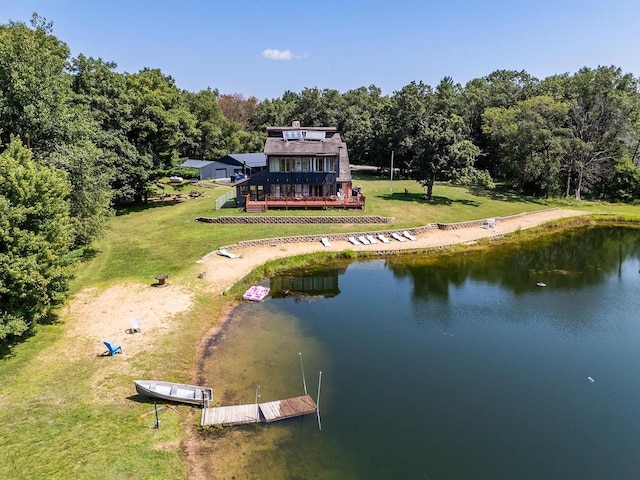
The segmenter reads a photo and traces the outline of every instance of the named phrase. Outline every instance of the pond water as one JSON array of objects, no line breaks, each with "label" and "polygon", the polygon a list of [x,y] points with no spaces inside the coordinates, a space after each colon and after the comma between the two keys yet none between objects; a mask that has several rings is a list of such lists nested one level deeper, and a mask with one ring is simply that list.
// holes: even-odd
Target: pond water
[{"label": "pond water", "polygon": [[640,469],[640,230],[598,227],[567,233],[528,243],[447,257],[404,257],[326,266],[320,271],[293,272],[267,281],[273,293],[264,303],[243,303],[209,351],[201,380],[214,387],[214,399],[220,404],[253,403],[258,388],[262,402],[303,394],[299,352],[303,355],[306,383],[312,397],[316,396],[319,371],[323,371],[320,403],[322,430],[313,416],[266,425],[231,428],[203,435],[203,455],[210,455],[211,472],[225,472],[220,478],[421,479],[637,479]]}]

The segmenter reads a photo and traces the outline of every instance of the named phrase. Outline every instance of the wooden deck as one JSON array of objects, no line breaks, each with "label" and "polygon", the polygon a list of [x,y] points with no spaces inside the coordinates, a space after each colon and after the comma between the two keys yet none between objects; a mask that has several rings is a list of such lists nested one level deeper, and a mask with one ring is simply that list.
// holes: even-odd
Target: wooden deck
[{"label": "wooden deck", "polygon": [[229,426],[264,422],[268,423],[289,418],[301,416],[317,412],[317,406],[313,399],[307,395],[292,398],[256,404],[204,408],[202,412],[201,425],[216,425]]}]

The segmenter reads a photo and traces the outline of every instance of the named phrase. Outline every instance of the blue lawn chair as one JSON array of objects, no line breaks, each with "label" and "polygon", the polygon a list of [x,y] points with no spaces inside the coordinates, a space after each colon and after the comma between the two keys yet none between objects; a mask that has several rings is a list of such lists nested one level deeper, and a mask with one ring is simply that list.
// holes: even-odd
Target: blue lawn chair
[{"label": "blue lawn chair", "polygon": [[120,345],[112,344],[106,341],[103,342],[107,348],[111,356],[115,356],[118,352],[123,353],[122,347]]}]

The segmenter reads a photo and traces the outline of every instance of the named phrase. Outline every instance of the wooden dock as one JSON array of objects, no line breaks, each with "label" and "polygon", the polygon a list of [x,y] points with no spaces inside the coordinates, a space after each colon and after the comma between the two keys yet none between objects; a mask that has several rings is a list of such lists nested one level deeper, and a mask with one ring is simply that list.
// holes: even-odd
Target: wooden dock
[{"label": "wooden dock", "polygon": [[201,426],[214,425],[229,426],[264,422],[268,423],[289,418],[301,416],[318,412],[318,407],[312,398],[308,395],[303,395],[298,397],[256,404],[215,407],[206,408],[202,409]]}]

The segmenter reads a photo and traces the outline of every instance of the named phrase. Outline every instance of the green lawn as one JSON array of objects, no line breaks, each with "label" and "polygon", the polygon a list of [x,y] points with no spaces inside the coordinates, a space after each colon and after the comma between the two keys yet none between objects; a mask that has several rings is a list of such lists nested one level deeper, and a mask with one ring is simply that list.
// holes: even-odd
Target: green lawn
[{"label": "green lawn", "polygon": [[[139,417],[141,406],[121,395],[122,385],[132,386],[131,379],[163,374],[166,378],[189,381],[199,339],[216,322],[227,299],[206,294],[193,279],[197,270],[196,260],[219,247],[241,240],[291,235],[345,232],[362,229],[356,225],[220,225],[194,222],[196,216],[240,215],[241,211],[235,208],[214,211],[214,199],[228,191],[228,186],[205,190],[206,196],[176,204],[162,203],[120,212],[112,221],[110,230],[79,267],[73,286],[74,293],[85,287],[103,287],[125,281],[152,283],[156,274],[169,273],[172,282],[193,288],[197,296],[196,307],[176,320],[184,328],[166,335],[154,349],[132,358],[127,372],[119,369],[117,359],[78,356],[66,350],[64,316],[38,328],[34,335],[12,348],[0,351],[0,377],[4,381],[0,393],[0,436],[5,447],[0,458],[1,478],[166,479],[184,478],[185,472],[180,453],[180,443],[186,436],[186,425],[196,424],[200,418],[196,414],[177,416],[163,413],[161,429],[151,429],[152,420]],[[471,189],[440,184],[434,188],[434,201],[424,201],[422,188],[414,181],[394,181],[391,194],[389,180],[361,175],[353,183],[361,187],[368,201],[365,214],[396,218],[394,223],[368,229],[408,228],[435,222],[444,223],[501,216],[561,206],[640,219],[640,206],[536,200],[499,192],[475,192]],[[324,211],[278,212],[274,215],[357,215],[361,212],[330,212]],[[101,384],[95,384],[95,369],[101,369]]]}]

